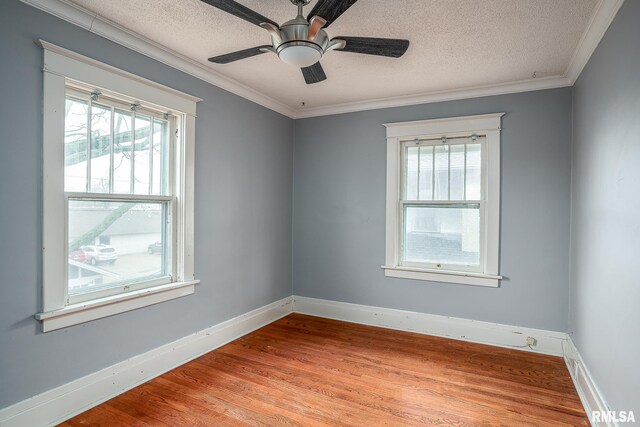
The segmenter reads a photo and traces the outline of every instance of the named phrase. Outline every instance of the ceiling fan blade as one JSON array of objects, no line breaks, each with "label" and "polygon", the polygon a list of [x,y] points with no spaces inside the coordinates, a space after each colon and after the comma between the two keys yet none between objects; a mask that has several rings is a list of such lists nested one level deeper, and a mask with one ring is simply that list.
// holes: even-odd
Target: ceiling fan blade
[{"label": "ceiling fan blade", "polygon": [[356,37],[340,36],[333,39],[334,40],[344,40],[347,44],[342,48],[336,48],[335,51],[341,51],[364,54],[399,58],[405,53],[409,46],[409,41],[401,39],[372,38],[364,37]]},{"label": "ceiling fan blade", "polygon": [[262,54],[267,52],[273,47],[268,45],[263,45],[226,54],[210,58],[208,60],[215,63],[221,64],[225,64],[239,60]]},{"label": "ceiling fan blade", "polygon": [[232,0],[201,0],[201,1],[251,23],[259,26],[262,23],[270,23],[278,27],[278,24],[271,20],[252,10],[247,7]]},{"label": "ceiling fan blade", "polygon": [[312,84],[317,83],[323,81],[327,79],[326,75],[319,61],[317,63],[308,67],[301,68],[306,84]]},{"label": "ceiling fan blade", "polygon": [[350,7],[358,0],[319,0],[309,14],[307,19],[308,21],[314,16],[318,16],[324,18],[327,22],[325,27],[327,27],[338,18]]}]

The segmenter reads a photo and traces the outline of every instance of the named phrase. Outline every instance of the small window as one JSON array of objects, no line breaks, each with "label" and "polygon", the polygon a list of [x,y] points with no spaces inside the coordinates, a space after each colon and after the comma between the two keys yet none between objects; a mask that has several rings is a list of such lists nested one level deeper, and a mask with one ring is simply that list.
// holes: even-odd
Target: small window
[{"label": "small window", "polygon": [[387,249],[385,270],[386,276],[491,286],[498,285],[499,172],[499,135],[500,115],[489,115],[386,125],[388,137],[387,198]]},{"label": "small window", "polygon": [[407,141],[403,143],[402,154],[403,175],[402,208],[402,220],[401,265],[437,269],[481,272],[482,268],[481,249],[483,237],[480,226],[485,203],[482,199],[482,155],[485,138],[474,135],[470,137]]},{"label": "small window", "polygon": [[196,283],[193,268],[193,195],[196,98],[50,44],[40,40],[44,53],[43,194],[43,310],[35,315],[42,323],[45,332],[188,295],[194,292]]}]

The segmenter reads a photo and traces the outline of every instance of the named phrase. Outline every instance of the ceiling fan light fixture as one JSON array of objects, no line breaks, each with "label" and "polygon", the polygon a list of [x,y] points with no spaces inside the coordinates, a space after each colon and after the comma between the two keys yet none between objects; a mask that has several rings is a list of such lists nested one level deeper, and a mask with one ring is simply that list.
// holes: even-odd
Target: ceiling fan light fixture
[{"label": "ceiling fan light fixture", "polygon": [[311,66],[320,60],[322,56],[322,49],[314,43],[300,41],[292,42],[279,46],[277,52],[280,59],[287,64],[296,66],[300,68]]},{"label": "ceiling fan light fixture", "polygon": [[299,9],[296,17],[280,25],[234,0],[200,0],[203,2],[262,28],[268,32],[271,38],[271,45],[263,45],[209,58],[209,61],[218,64],[225,64],[269,52],[275,53],[286,64],[299,67],[307,84],[314,84],[328,79],[319,61],[328,51],[341,51],[362,54],[400,58],[409,47],[409,40],[397,39],[343,36],[330,39],[325,28],[338,18],[358,0],[318,0],[306,18],[303,14],[303,8],[312,0],[289,0]]}]

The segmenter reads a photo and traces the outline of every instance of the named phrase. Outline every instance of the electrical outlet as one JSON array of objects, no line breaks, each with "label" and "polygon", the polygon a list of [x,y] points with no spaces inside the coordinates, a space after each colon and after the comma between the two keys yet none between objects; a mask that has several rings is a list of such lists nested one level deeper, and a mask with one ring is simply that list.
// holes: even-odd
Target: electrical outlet
[{"label": "electrical outlet", "polygon": [[534,338],[529,336],[526,340],[527,345],[532,346],[536,346],[537,344],[537,340]]}]

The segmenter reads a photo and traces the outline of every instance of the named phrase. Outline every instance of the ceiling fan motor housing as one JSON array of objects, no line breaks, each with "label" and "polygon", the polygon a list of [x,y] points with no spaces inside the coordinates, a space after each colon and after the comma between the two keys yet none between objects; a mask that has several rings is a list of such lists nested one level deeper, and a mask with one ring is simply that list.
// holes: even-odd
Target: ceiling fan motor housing
[{"label": "ceiling fan motor housing", "polygon": [[330,41],[326,32],[321,29],[317,30],[310,38],[310,25],[304,17],[299,16],[281,25],[277,32],[277,38],[272,32],[272,42],[274,50],[284,62],[300,66],[310,66],[317,62],[322,56],[329,45]]}]

